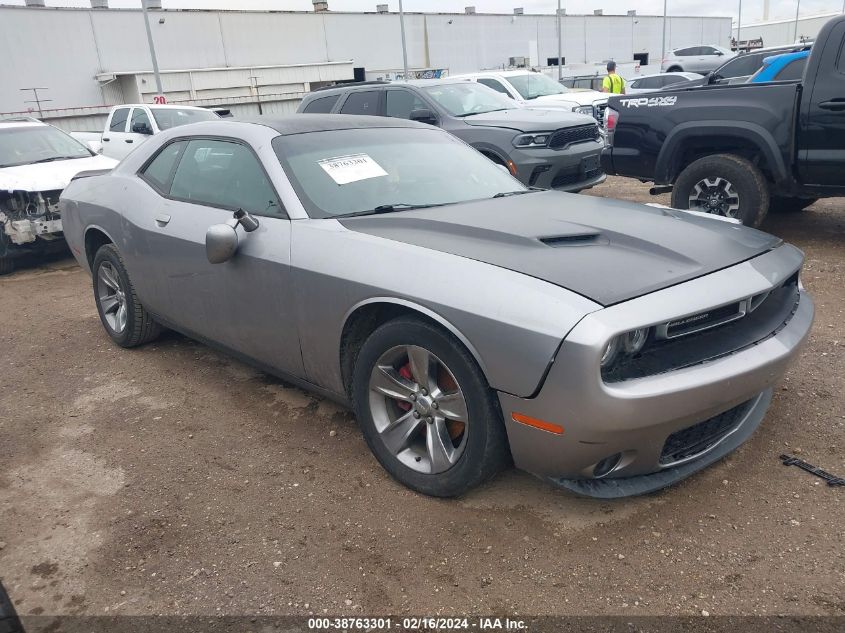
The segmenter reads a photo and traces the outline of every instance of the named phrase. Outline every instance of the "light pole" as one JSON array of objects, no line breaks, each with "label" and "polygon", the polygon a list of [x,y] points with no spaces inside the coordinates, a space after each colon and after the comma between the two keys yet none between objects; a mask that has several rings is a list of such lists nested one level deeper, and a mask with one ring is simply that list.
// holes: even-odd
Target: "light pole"
[{"label": "light pole", "polygon": [[799,20],[800,4],[800,0],[797,1],[797,2],[795,22],[795,34],[794,39],[796,43],[798,40],[798,26]]},{"label": "light pole", "polygon": [[664,0],[663,25],[662,45],[662,49],[661,64],[666,57],[666,40],[667,18],[667,10],[668,0]]},{"label": "light pole", "polygon": [[739,52],[739,44],[741,37],[741,18],[742,4],[742,0],[739,0],[738,17],[737,39],[736,37],[737,45],[737,52]]},{"label": "light pole", "polygon": [[146,31],[154,73],[158,94],[163,94],[163,89],[158,64],[147,10],[147,0],[141,0],[143,16],[144,16]]},{"label": "light pole", "polygon": [[404,80],[408,82],[408,65],[406,43],[403,5],[402,0],[399,0],[400,25],[402,46],[404,75],[403,76]]},{"label": "light pole", "polygon": [[558,0],[556,17],[558,41],[558,80],[562,79],[562,36],[561,13],[561,0]]}]

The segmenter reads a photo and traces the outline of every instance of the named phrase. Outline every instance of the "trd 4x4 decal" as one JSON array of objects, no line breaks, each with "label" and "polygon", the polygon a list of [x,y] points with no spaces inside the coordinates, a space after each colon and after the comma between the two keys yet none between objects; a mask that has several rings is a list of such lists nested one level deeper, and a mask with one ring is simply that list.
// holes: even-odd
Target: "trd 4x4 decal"
[{"label": "trd 4x4 decal", "polygon": [[666,96],[664,97],[649,97],[622,99],[620,101],[621,105],[628,108],[651,107],[666,107],[675,105],[678,96]]}]

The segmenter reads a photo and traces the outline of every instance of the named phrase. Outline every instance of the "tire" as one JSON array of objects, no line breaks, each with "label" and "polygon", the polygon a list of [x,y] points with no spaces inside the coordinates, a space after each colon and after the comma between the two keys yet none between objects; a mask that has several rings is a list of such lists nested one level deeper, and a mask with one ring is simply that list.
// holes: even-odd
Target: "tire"
[{"label": "tire", "polygon": [[770,205],[770,211],[779,213],[786,212],[799,212],[804,210],[819,200],[816,198],[800,198],[776,196],[771,198]]},{"label": "tire", "polygon": [[14,271],[15,267],[15,260],[8,257],[4,257],[0,256],[0,276],[6,275]]},{"label": "tire", "polygon": [[3,225],[0,225],[0,276],[13,272],[16,266],[15,258],[10,255],[11,245],[9,238],[5,233]]},{"label": "tire", "polygon": [[682,67],[678,66],[672,66],[665,72],[683,72],[683,71]]},{"label": "tire", "polygon": [[[397,481],[418,492],[435,497],[456,497],[488,480],[509,464],[510,456],[505,429],[497,403],[481,369],[462,344],[436,326],[415,318],[402,317],[383,324],[369,336],[361,347],[354,365],[352,391],[354,409],[368,446],[385,470]],[[420,378],[428,384],[428,390],[415,380],[424,373],[412,368],[411,357],[417,360],[415,367],[422,367],[427,354],[430,378]],[[385,386],[399,397],[395,398],[377,390]],[[390,435],[389,430],[402,432]]]},{"label": "tire", "polygon": [[[701,158],[688,165],[677,178],[672,191],[672,206],[681,209],[688,209],[736,218],[747,226],[756,227],[760,225],[768,211],[770,200],[768,185],[761,171],[747,159],[732,154],[720,154]],[[693,197],[700,200],[700,204],[691,204]]]},{"label": "tire", "polygon": [[97,251],[92,268],[93,290],[98,311],[103,327],[115,343],[124,348],[131,348],[150,342],[159,336],[161,328],[144,308],[137,296],[119,252],[113,244],[106,244]]},{"label": "tire", "polygon": [[11,600],[1,582],[0,585],[0,630],[4,633],[23,633],[24,630]]}]

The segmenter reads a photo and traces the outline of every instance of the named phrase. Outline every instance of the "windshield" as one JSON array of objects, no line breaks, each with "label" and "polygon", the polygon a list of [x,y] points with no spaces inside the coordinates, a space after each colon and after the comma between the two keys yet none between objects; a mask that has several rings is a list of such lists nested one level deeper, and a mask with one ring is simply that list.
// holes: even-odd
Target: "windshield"
[{"label": "windshield", "polygon": [[505,170],[448,133],[435,129],[395,128],[367,128],[317,132],[275,137],[273,147],[297,194],[311,217],[325,218],[372,211],[378,207],[431,206],[491,198],[496,194],[528,190]]},{"label": "windshield", "polygon": [[510,76],[506,78],[525,100],[529,100],[544,96],[561,94],[565,94],[569,92],[567,88],[545,75],[538,73],[528,73],[520,75]]},{"label": "windshield", "polygon": [[34,126],[12,127],[0,130],[0,168],[50,161],[91,157],[93,153],[84,145],[58,129],[51,126]]},{"label": "windshield", "polygon": [[517,108],[513,101],[492,89],[473,82],[464,82],[451,84],[439,84],[422,88],[426,93],[452,116],[463,117],[490,112]]},{"label": "windshield", "polygon": [[151,108],[153,115],[160,130],[164,130],[179,126],[202,121],[214,120],[219,118],[217,114],[210,110],[198,109],[162,108]]}]

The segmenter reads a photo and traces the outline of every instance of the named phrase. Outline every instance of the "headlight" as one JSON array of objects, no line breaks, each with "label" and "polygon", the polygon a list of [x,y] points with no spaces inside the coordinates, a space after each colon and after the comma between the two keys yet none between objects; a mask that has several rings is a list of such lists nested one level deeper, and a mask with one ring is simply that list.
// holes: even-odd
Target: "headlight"
[{"label": "headlight", "polygon": [[574,109],[574,112],[590,116],[594,116],[594,111],[593,106],[579,106]]},{"label": "headlight", "polygon": [[601,359],[601,367],[605,369],[612,365],[620,356],[633,356],[641,352],[648,340],[651,332],[651,328],[641,328],[624,333],[613,338],[606,346]]},{"label": "headlight", "polygon": [[551,133],[538,133],[536,134],[523,134],[516,137],[513,141],[514,146],[518,148],[529,148],[546,147],[548,144],[551,137]]}]

